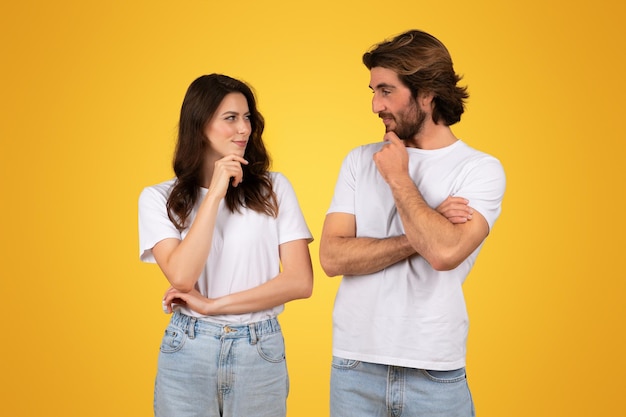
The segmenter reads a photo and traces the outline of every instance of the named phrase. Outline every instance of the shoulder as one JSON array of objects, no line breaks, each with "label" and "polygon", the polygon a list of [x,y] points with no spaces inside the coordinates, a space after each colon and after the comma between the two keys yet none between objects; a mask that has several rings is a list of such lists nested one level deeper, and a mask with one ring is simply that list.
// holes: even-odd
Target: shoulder
[{"label": "shoulder", "polygon": [[365,144],[352,149],[348,154],[355,157],[370,156],[377,152],[382,148],[385,142],[377,142],[373,143]]},{"label": "shoulder", "polygon": [[462,154],[469,158],[477,159],[482,160],[491,160],[499,163],[498,159],[492,155],[477,149],[471,146],[463,141],[459,140],[456,145],[455,152]]},{"label": "shoulder", "polygon": [[285,191],[293,188],[290,181],[285,175],[280,172],[273,171],[269,171],[268,174],[272,183],[272,187],[277,194],[279,194]]},{"label": "shoulder", "polygon": [[469,146],[466,142],[459,141],[458,145],[454,151],[463,157],[462,158],[477,167],[482,169],[500,171],[504,176],[504,171],[501,163],[499,159],[492,155]]},{"label": "shoulder", "polygon": [[285,175],[280,172],[274,171],[269,171],[268,174],[273,184],[274,183],[285,181],[288,181]]},{"label": "shoulder", "polygon": [[470,186],[485,195],[490,195],[494,197],[494,201],[498,201],[502,199],[506,186],[506,175],[503,167],[500,161],[494,156],[479,150],[475,149],[462,142],[456,151],[459,155],[456,161],[463,174],[463,182],[465,186]]},{"label": "shoulder", "polygon": [[141,202],[158,201],[164,201],[168,198],[173,186],[175,183],[175,179],[171,179],[166,181],[153,185],[145,187],[141,192],[139,198],[140,204]]},{"label": "shoulder", "polygon": [[281,207],[285,205],[296,205],[298,200],[297,196],[296,191],[290,180],[283,174],[279,172],[269,172],[272,179],[273,186],[273,190],[276,195],[278,202]]},{"label": "shoulder", "polygon": [[369,164],[372,160],[373,155],[381,149],[386,142],[377,142],[363,145],[356,147],[350,150],[344,159],[344,165],[349,164],[355,164],[360,165],[364,161]]}]

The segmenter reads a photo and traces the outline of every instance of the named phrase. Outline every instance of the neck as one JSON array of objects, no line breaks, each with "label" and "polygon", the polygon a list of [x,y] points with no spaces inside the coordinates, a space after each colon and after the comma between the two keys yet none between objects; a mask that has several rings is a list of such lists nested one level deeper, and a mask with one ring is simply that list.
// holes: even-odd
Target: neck
[{"label": "neck", "polygon": [[404,140],[406,147],[413,147],[426,150],[431,150],[443,148],[451,145],[458,140],[449,127],[441,124],[430,123],[425,123],[421,131],[410,140]]}]

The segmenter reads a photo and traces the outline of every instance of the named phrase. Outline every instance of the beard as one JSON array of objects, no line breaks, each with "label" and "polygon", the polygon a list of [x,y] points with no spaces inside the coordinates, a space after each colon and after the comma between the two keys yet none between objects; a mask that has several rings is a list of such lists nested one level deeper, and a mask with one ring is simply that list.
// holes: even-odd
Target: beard
[{"label": "beard", "polygon": [[419,133],[420,133],[424,125],[426,117],[426,113],[421,110],[414,99],[411,100],[407,108],[402,112],[397,114],[385,113],[380,113],[378,117],[391,117],[395,123],[395,127],[390,127],[386,126],[386,132],[393,131],[402,140],[412,140]]}]

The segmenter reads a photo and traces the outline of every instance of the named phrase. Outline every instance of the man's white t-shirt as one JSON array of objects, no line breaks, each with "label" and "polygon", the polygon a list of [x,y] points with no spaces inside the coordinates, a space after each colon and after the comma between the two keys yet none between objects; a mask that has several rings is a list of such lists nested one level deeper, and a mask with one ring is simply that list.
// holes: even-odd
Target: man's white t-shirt
[{"label": "man's white t-shirt", "polygon": [[[304,239],[311,243],[312,236],[307,226],[293,189],[286,177],[279,173],[271,172],[270,175],[278,201],[279,209],[276,218],[243,207],[240,212],[230,212],[226,206],[224,200],[220,202],[209,256],[196,286],[200,293],[209,298],[215,298],[256,287],[275,277],[280,271],[279,245],[293,240]],[[156,263],[151,249],[160,241],[167,238],[185,239],[188,229],[179,232],[167,215],[166,202],[175,181],[173,179],[144,189],[139,198],[139,233],[140,259],[145,262]],[[227,324],[241,324],[254,322],[274,317],[283,311],[284,306],[280,305],[265,311],[236,315],[225,315],[204,317],[186,307],[179,307],[184,314],[215,322]],[[195,207],[190,215],[189,224],[194,220],[199,206],[208,190],[203,187]]]},{"label": "man's white t-shirt", "polygon": [[[482,243],[463,263],[453,270],[440,272],[433,269],[424,258],[416,255],[369,275],[343,277],[336,297],[333,315],[333,356],[376,363],[431,370],[452,370],[465,366],[466,342],[468,330],[468,320],[462,286],[481,248]],[[434,150],[408,148],[410,175],[429,206],[435,208],[449,196],[465,197],[472,208],[484,216],[491,228],[499,215],[505,187],[505,176],[500,162],[493,157],[471,148],[460,140],[450,146]],[[341,212],[356,215],[356,237],[385,238],[405,234],[390,188],[378,171],[372,157],[385,144],[381,142],[358,147],[349,153],[343,163],[328,213]]]}]

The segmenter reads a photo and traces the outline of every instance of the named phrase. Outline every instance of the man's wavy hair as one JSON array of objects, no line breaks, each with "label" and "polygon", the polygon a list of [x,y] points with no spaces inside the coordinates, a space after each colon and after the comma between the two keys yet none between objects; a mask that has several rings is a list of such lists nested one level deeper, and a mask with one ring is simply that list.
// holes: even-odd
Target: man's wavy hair
[{"label": "man's wavy hair", "polygon": [[231,212],[239,211],[244,207],[275,217],[278,213],[278,203],[268,171],[271,161],[262,139],[264,128],[264,118],[258,110],[254,94],[251,88],[243,82],[222,74],[211,74],[202,76],[193,81],[187,91],[182,104],[180,116],[178,138],[173,161],[173,168],[177,178],[167,202],[168,216],[178,229],[182,230],[188,227],[188,218],[197,200],[207,151],[210,145],[204,133],[206,125],[212,118],[225,96],[231,93],[242,93],[245,97],[250,111],[251,132],[244,155],[249,164],[242,167],[245,180],[236,187],[229,187],[225,197],[226,205]]},{"label": "man's wavy hair", "polygon": [[455,73],[451,57],[446,47],[437,39],[431,35],[419,30],[410,30],[389,40],[384,41],[374,46],[364,54],[362,60],[367,68],[382,67],[395,71],[398,75],[400,80],[411,90],[413,97],[417,98],[419,93],[432,93],[434,97],[433,121],[437,123],[441,120],[447,127],[460,121],[461,116],[465,109],[465,103],[469,96],[467,88],[456,86],[462,77]]}]

